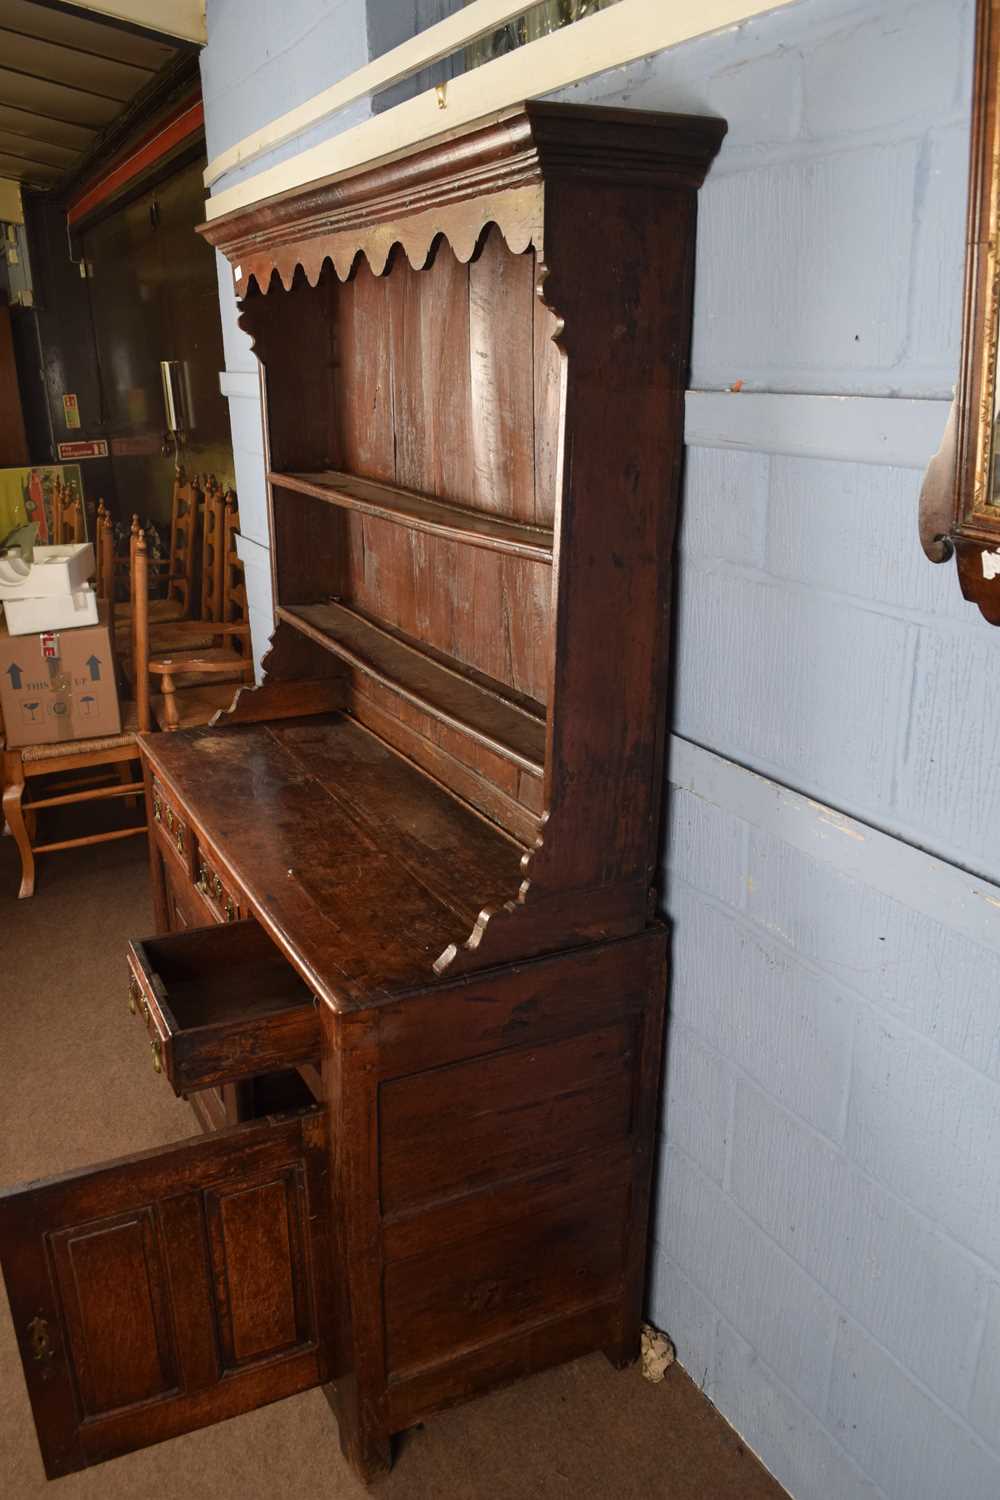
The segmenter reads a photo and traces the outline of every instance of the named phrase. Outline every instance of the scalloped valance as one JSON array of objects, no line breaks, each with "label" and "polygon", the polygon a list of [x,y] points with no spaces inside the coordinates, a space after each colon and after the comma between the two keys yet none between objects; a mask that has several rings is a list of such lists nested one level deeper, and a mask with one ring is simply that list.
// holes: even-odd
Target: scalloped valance
[{"label": "scalloped valance", "polygon": [[328,259],[342,282],[350,276],[359,256],[364,256],[376,276],[384,273],[395,245],[401,246],[414,269],[424,267],[437,239],[446,238],[459,261],[469,261],[487,224],[496,223],[508,247],[517,254],[532,245],[543,260],[546,185],[576,180],[607,181],[651,188],[699,187],[718,144],[721,122],[627,110],[573,108],[532,101],[353,173],[313,183],[205,223],[200,232],[232,262],[237,296],[269,291],[276,279],[287,291],[299,269],[314,286]]}]

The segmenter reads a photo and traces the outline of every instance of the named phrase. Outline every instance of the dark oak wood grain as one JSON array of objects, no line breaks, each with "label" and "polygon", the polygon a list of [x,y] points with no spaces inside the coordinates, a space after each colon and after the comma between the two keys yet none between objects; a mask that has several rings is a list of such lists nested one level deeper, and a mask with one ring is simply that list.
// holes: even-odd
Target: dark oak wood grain
[{"label": "dark oak wood grain", "polygon": [[[422,983],[446,945],[475,922],[479,900],[496,898],[515,882],[523,850],[509,838],[419,775],[371,734],[345,717],[311,721],[308,733],[297,732],[294,719],[257,726],[149,737],[143,749],[158,777],[169,782],[182,818],[198,823],[223,875],[242,892],[241,901],[278,943],[313,990],[338,1010],[352,1009],[376,996]],[[253,787],[257,816],[247,818],[243,789]],[[339,762],[343,772],[335,778],[332,767]]]},{"label": "dark oak wood grain", "polygon": [[138,985],[138,1013],[145,1019],[153,1042],[161,1043],[156,1056],[178,1095],[319,1058],[320,1028],[313,995],[257,924],[249,919],[221,923],[160,937],[131,942],[128,965]]},{"label": "dark oak wood grain", "polygon": [[313,474],[268,474],[270,484],[321,499],[338,506],[436,536],[543,562],[552,562],[552,529],[492,517],[414,492],[328,470]]},{"label": "dark oak wood grain", "polygon": [[[322,1171],[324,1137],[308,1115],[286,1121],[264,1121],[0,1194],[0,1236],[4,1273],[47,1473],[50,1479],[322,1383],[327,1376],[326,1277],[316,1276],[328,1253]],[[231,1332],[216,1345],[215,1321]],[[256,1291],[263,1282],[276,1290],[264,1299]],[[233,1193],[241,1210],[224,1210]],[[206,1243],[205,1216],[215,1225]]]},{"label": "dark oak wood grain", "polygon": [[447,664],[439,657],[339,604],[279,606],[278,617],[318,639],[341,659],[438,720],[459,729],[535,776],[544,772],[545,716],[539,705],[530,706],[504,693],[501,684],[490,682],[455,663]]}]

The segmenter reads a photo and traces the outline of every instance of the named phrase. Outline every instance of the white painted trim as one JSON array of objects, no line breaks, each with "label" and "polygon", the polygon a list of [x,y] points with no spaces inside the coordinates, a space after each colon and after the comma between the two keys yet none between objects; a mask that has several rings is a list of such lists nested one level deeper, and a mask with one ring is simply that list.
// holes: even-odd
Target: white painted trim
[{"label": "white painted trim", "polygon": [[916,847],[802,795],[675,735],[671,737],[668,779],[670,783],[764,831],[835,870],[984,945],[1000,950],[1000,888]]},{"label": "white painted trim", "polygon": [[428,28],[248,136],[210,161],[204,172],[204,185],[209,188],[224,174],[287,142],[324,118],[447,57],[522,14],[530,0],[477,0],[457,13]]},{"label": "white painted trim", "polygon": [[257,372],[250,372],[222,370],[219,375],[219,384],[222,395],[228,399],[237,398],[259,401],[260,393],[259,377]]},{"label": "white painted trim", "polygon": [[270,566],[270,548],[242,533],[237,533],[235,540],[237,554],[244,563],[252,566],[269,570]]},{"label": "white painted trim", "polygon": [[923,469],[938,450],[950,407],[948,400],[771,393],[688,391],[686,398],[685,442],[690,446],[737,449]]},{"label": "white painted trim", "polygon": [[82,0],[81,8],[103,15],[131,22],[162,34],[203,45],[207,42],[205,0],[104,0],[100,3],[88,3]]},{"label": "white painted trim", "polygon": [[[860,396],[818,396],[775,393],[731,393],[689,390],[686,397],[685,442],[691,447],[732,448],[923,469],[938,446],[950,403],[939,399],[876,398]],[[228,398],[259,400],[259,380],[257,372],[223,370],[219,376],[221,393]]]},{"label": "white painted trim", "polygon": [[[793,0],[653,0],[622,0],[617,4],[493,60],[448,82],[442,100],[433,88],[212,196],[206,204],[208,220],[309,183],[335,178],[388,159],[420,143],[447,136],[477,120],[490,120],[519,103],[704,34],[739,24],[763,12],[778,10]],[[424,65],[420,59],[413,60],[413,71]]]}]

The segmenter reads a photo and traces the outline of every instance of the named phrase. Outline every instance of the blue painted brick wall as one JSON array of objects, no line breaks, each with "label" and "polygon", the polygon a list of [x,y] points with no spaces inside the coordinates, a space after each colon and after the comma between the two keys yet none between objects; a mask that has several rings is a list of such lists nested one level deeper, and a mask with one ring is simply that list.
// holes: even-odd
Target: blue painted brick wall
[{"label": "blue painted brick wall", "polygon": [[[676,924],[666,1107],[651,1294],[654,1319],[674,1333],[685,1365],[798,1500],[881,1495],[892,1500],[996,1500],[1000,1480],[1000,953],[914,911],[912,887],[887,895],[698,798],[676,791],[668,827],[668,905]],[[961,0],[909,4],[814,0],[565,91],[563,97],[725,113],[733,128],[701,197],[692,385],[702,387],[948,398],[957,374],[973,13]],[[918,471],[761,453],[697,450],[688,455],[680,576],[677,732],[994,880],[1000,872],[1000,641],[960,597],[952,570],[927,565],[915,540]]]},{"label": "blue painted brick wall", "polygon": [[[790,844],[780,828],[677,789],[671,798],[666,881],[675,934],[665,1113],[650,1281],[650,1316],[674,1335],[684,1365],[798,1500],[997,1500],[1000,1480],[1000,950],[921,914],[912,883],[888,893],[864,882],[864,828],[857,825],[860,876]],[[731,132],[701,196],[692,384],[701,388],[891,396],[950,397],[957,370],[973,8],[969,0],[803,0],[786,10],[598,77],[561,97],[726,115]],[[702,448],[689,453],[681,547],[676,732],[994,881],[1000,874],[1000,640],[959,597],[953,569],[928,565],[916,545],[917,470]],[[210,146],[217,151],[364,60],[364,0],[304,0],[281,7],[209,0],[205,82]],[[242,507],[252,537],[265,541],[255,402],[233,399]],[[251,371],[253,361],[231,319],[231,281],[221,272],[229,368]],[[377,34],[391,21],[381,0]]]}]

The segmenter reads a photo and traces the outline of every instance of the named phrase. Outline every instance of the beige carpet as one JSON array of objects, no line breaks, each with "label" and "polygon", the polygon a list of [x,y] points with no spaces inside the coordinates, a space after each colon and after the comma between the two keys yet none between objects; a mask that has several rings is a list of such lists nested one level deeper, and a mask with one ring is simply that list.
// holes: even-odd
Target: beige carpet
[{"label": "beige carpet", "polygon": [[[0,1183],[8,1184],[173,1141],[196,1133],[189,1108],[151,1070],[143,1031],[127,1013],[124,943],[128,935],[146,935],[152,930],[144,847],[135,839],[49,857],[41,862],[37,895],[17,902],[16,853],[9,837],[0,841],[0,914],[3,936],[0,990]],[[783,1494],[684,1374],[675,1367],[661,1386],[650,1386],[635,1369],[617,1373],[598,1355],[529,1380],[439,1416],[401,1439],[395,1469],[376,1489],[384,1500],[531,1500],[540,1496],[578,1500],[782,1500]],[[253,1500],[287,1496],[299,1500],[344,1500],[365,1494],[340,1456],[334,1419],[318,1390],[47,1485],[43,1475],[4,1297],[0,1309],[0,1494],[7,1500],[106,1500]]]}]

